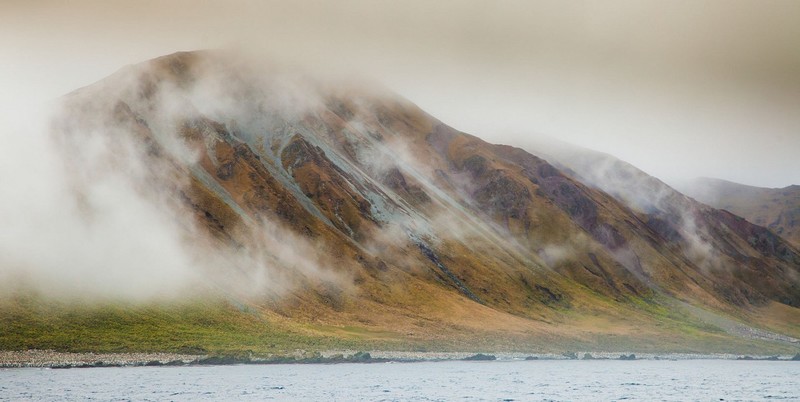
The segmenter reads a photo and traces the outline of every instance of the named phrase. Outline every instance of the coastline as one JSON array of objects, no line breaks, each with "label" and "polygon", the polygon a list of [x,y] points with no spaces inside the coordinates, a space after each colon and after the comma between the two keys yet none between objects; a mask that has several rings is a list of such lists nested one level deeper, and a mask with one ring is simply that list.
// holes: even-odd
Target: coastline
[{"label": "coastline", "polygon": [[499,353],[445,352],[374,351],[364,352],[348,350],[328,351],[321,353],[310,353],[303,351],[298,351],[293,354],[261,357],[213,355],[192,355],[169,353],[79,353],[32,349],[21,351],[0,351],[0,369],[25,368],[86,368],[107,367],[176,366],[226,365],[239,364],[329,364],[346,363],[427,362],[473,360],[496,361],[555,360],[756,360],[779,361],[800,361],[800,353],[794,356],[788,355],[772,355],[768,356],[754,355],[684,353],[644,353],[643,354],[612,352],[570,352],[561,354],[547,353]]},{"label": "coastline", "polygon": [[87,352],[83,353],[63,352],[48,350],[31,349],[20,351],[0,351],[0,368],[68,368],[91,367],[114,367],[154,365],[156,361],[161,365],[178,365],[189,364],[196,360],[199,356],[168,353],[99,353]]}]

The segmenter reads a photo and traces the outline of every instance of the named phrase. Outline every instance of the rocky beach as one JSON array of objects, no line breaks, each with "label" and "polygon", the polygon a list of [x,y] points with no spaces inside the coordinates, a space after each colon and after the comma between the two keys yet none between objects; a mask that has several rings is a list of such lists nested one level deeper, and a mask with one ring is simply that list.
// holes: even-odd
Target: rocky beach
[{"label": "rocky beach", "polygon": [[568,352],[561,354],[546,353],[542,354],[516,353],[478,354],[467,352],[435,352],[379,351],[363,352],[348,350],[329,351],[321,353],[310,353],[303,351],[296,351],[288,355],[260,357],[244,356],[216,356],[163,353],[81,353],[61,352],[50,350],[28,350],[24,351],[0,351],[0,369],[21,368],[81,368],[104,367],[161,366],[255,364],[307,364],[413,362],[425,361],[486,360],[512,361],[527,360],[769,360],[792,361],[800,360],[800,354],[794,356],[786,355],[758,356],[727,354],[672,353],[666,354],[641,354],[609,352]]}]

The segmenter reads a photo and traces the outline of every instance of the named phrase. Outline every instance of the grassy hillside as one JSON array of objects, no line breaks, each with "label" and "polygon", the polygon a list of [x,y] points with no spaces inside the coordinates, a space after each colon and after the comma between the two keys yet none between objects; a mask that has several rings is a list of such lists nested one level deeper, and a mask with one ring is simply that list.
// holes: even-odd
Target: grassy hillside
[{"label": "grassy hillside", "polygon": [[[454,351],[498,351],[540,353],[562,353],[570,351],[723,353],[744,354],[792,354],[800,351],[800,346],[731,336],[720,328],[687,315],[678,314],[663,305],[646,303],[631,304],[622,309],[612,301],[595,303],[591,312],[561,311],[549,323],[536,322],[507,315],[491,317],[476,326],[474,322],[439,322],[411,316],[388,317],[385,311],[375,312],[375,320],[387,320],[378,325],[361,322],[345,322],[342,316],[316,321],[289,319],[272,313],[269,309],[222,300],[201,300],[143,305],[112,303],[59,302],[36,297],[27,296],[2,300],[0,306],[0,350],[48,349],[73,352],[166,352],[219,355],[253,354],[259,356],[295,354],[299,351],[318,352],[333,350]],[[799,331],[795,323],[792,330]]]}]

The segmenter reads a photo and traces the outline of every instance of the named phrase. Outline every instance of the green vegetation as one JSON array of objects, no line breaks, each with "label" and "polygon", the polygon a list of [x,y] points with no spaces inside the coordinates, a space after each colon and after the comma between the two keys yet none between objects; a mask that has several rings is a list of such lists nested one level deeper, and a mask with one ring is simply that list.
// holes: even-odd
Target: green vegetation
[{"label": "green vegetation", "polygon": [[312,350],[347,348],[357,346],[346,339],[323,336],[311,336],[274,320],[269,320],[261,313],[236,308],[224,301],[197,301],[158,305],[133,305],[118,303],[94,305],[45,301],[28,297],[0,301],[0,349],[9,350],[40,349],[77,352],[172,352],[191,354],[225,354],[247,352],[262,355],[305,349]]},{"label": "green vegetation", "polygon": [[28,295],[0,300],[0,350],[49,349],[68,352],[168,352],[209,356],[208,365],[219,359],[229,362],[255,362],[288,363],[352,361],[370,361],[368,354],[337,358],[333,355],[323,359],[319,352],[337,350],[459,351],[534,352],[594,351],[655,353],[670,352],[705,353],[795,354],[799,349],[788,345],[729,336],[717,328],[680,315],[674,310],[652,302],[628,305],[640,315],[642,332],[617,331],[614,326],[620,324],[595,321],[589,314],[563,311],[564,321],[552,327],[553,333],[563,335],[504,333],[488,328],[484,331],[467,333],[443,323],[430,331],[441,336],[408,337],[395,332],[354,325],[340,326],[316,324],[286,318],[256,307],[231,303],[225,300],[201,300],[143,305],[116,303],[93,304],[50,300]]}]

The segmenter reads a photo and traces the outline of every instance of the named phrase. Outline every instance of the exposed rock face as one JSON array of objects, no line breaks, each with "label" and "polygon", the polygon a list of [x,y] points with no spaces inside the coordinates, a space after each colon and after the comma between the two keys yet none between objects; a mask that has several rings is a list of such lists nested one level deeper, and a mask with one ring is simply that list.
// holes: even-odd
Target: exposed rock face
[{"label": "exposed rock face", "polygon": [[411,203],[415,206],[419,206],[428,203],[432,201],[426,192],[418,185],[410,183],[398,168],[394,167],[389,170],[384,177],[382,182],[396,193]]},{"label": "exposed rock face", "polygon": [[[98,116],[112,116],[116,130],[108,134],[128,138],[141,145],[163,190],[175,196],[177,210],[189,211],[214,248],[262,248],[260,233],[273,226],[286,227],[295,237],[312,240],[332,271],[352,279],[353,290],[345,292],[307,277],[293,296],[269,306],[280,315],[322,321],[327,313],[351,320],[367,320],[364,304],[394,317],[453,319],[436,315],[428,304],[445,305],[465,316],[476,314],[527,319],[558,316],[558,309],[583,308],[597,300],[649,300],[661,293],[715,306],[761,304],[774,301],[800,307],[800,257],[798,251],[770,232],[723,211],[698,207],[677,193],[646,209],[602,187],[587,185],[553,165],[516,147],[493,145],[448,127],[407,102],[388,92],[329,84],[272,71],[252,72],[218,53],[177,53],[125,70],[97,89],[108,102],[98,102],[91,86],[68,97],[66,112],[95,122]],[[275,258],[273,274],[291,275],[294,267]],[[65,134],[67,140],[80,144],[79,126]],[[685,216],[691,216],[698,231],[686,230]],[[112,91],[104,90],[116,80],[122,83]],[[267,247],[265,255],[279,252]]]},{"label": "exposed rock face", "polygon": [[334,226],[352,237],[357,238],[361,235],[359,228],[363,220],[372,220],[370,202],[358,193],[355,188],[351,185],[355,180],[329,160],[322,149],[318,146],[313,146],[304,140],[302,136],[296,135],[281,152],[281,161],[283,167],[299,185],[301,190],[321,210]]}]

